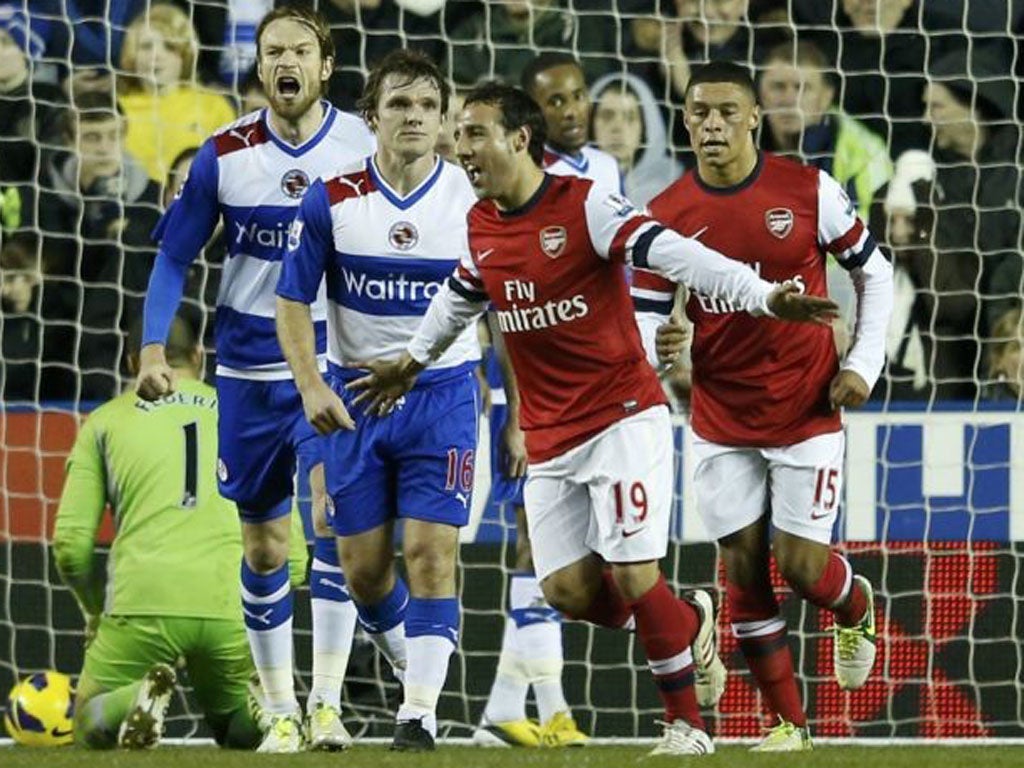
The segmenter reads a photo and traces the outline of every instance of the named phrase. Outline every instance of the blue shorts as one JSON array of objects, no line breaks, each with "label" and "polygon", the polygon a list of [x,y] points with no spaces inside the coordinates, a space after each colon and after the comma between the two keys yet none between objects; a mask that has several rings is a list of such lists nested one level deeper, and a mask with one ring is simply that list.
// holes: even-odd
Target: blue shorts
[{"label": "blue shorts", "polygon": [[241,518],[246,522],[264,522],[290,513],[297,456],[307,469],[323,461],[325,441],[305,419],[300,395],[292,380],[259,381],[219,376],[216,381],[219,405],[218,435],[219,441],[218,479],[221,494],[237,504]]},{"label": "blue shorts", "polygon": [[525,477],[515,478],[509,478],[504,472],[504,448],[502,438],[502,434],[507,420],[508,406],[504,404],[496,404],[491,407],[490,417],[491,461],[492,474],[490,500],[494,504],[510,504],[514,506],[524,506],[523,495]]},{"label": "blue shorts", "polygon": [[335,368],[327,375],[331,387],[343,398],[357,424],[356,430],[335,432],[327,438],[325,473],[328,493],[334,506],[332,522],[336,535],[349,536],[368,531],[396,517],[465,526],[469,516],[478,425],[479,392],[471,364],[447,370],[426,372],[391,415],[381,418],[366,415],[359,407],[349,405],[355,395],[344,389],[344,382],[356,376],[337,375]]}]

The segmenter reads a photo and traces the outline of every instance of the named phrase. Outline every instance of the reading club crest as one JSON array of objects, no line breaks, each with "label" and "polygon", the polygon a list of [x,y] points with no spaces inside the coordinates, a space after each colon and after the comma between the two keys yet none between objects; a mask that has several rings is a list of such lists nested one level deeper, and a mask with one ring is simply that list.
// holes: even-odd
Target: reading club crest
[{"label": "reading club crest", "polygon": [[552,259],[558,258],[562,253],[567,243],[567,232],[565,228],[560,226],[548,226],[540,231],[539,236],[541,248],[548,257]]},{"label": "reading club crest", "polygon": [[309,178],[305,172],[300,169],[293,169],[286,172],[281,179],[281,189],[285,194],[294,199],[301,199],[310,185]]},{"label": "reading club crest", "polygon": [[772,235],[780,239],[784,239],[792,230],[794,222],[794,216],[792,210],[785,208],[773,208],[765,212],[765,223],[767,228]]},{"label": "reading club crest", "polygon": [[390,244],[396,249],[404,251],[412,248],[418,243],[418,232],[416,228],[412,223],[404,221],[398,221],[390,228],[388,236]]}]

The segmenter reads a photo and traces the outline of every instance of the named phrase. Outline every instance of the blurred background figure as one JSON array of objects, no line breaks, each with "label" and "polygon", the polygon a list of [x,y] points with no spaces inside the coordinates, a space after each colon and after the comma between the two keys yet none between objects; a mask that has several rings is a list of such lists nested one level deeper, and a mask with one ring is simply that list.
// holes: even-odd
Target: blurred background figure
[{"label": "blurred background figure", "polygon": [[1024,319],[1020,308],[1015,308],[1004,314],[992,330],[987,370],[988,383],[984,391],[986,399],[1000,401],[1015,401],[1020,403],[1024,392],[1024,358],[1021,351],[1024,346]]},{"label": "blurred background figure", "polygon": [[60,387],[66,398],[101,399],[119,392],[118,366],[121,355],[121,338],[130,319],[141,313],[142,299],[156,253],[150,235],[159,215],[160,187],[124,149],[125,118],[110,94],[88,93],[78,96],[74,110],[66,111],[62,127],[63,153],[53,155],[41,175],[39,225],[42,230],[43,264],[47,277],[45,301],[56,327],[67,338],[59,347],[65,366]]},{"label": "blurred background figure", "polygon": [[761,145],[764,149],[794,156],[829,173],[842,185],[862,216],[866,218],[874,195],[892,176],[892,166],[884,140],[835,105],[836,89],[826,56],[813,42],[802,41],[798,43],[783,43],[772,48],[765,58],[759,82],[759,98],[763,113]]},{"label": "blurred background figure", "polygon": [[225,97],[196,83],[197,36],[187,15],[176,7],[167,3],[155,3],[149,10],[134,17],[125,34],[120,58],[121,76],[118,83],[119,102],[129,120],[125,146],[139,161],[153,180],[163,182],[175,157],[187,147],[198,146],[210,133],[235,119],[235,111]]},{"label": "blurred background figure", "polygon": [[598,147],[611,155],[617,160],[626,196],[635,204],[644,205],[682,174],[683,167],[670,153],[665,124],[651,89],[640,77],[630,74],[611,74],[599,78],[591,87],[590,92],[593,105],[592,127],[593,139]]}]

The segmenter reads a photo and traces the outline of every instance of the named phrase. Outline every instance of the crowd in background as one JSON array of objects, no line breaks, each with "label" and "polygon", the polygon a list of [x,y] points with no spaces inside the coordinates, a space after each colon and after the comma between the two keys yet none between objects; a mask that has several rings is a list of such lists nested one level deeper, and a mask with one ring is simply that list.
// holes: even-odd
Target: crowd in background
[{"label": "crowd in background", "polygon": [[[896,308],[888,342],[889,364],[874,396],[885,399],[1021,400],[1022,136],[1024,58],[1015,48],[1024,26],[1024,0],[575,0],[318,0],[334,34],[337,57],[328,97],[343,109],[353,109],[367,68],[396,46],[420,48],[442,63],[458,88],[494,76],[515,82],[529,59],[541,50],[570,50],[579,57],[591,82],[593,141],[618,159],[627,195],[643,204],[691,165],[680,108],[692,65],[713,59],[749,64],[756,76],[764,117],[758,139],[763,148],[801,158],[835,175],[896,265]],[[254,71],[256,26],[274,0],[0,0],[0,266],[3,290],[1,380],[3,401],[94,400],[111,397],[123,384],[119,363],[128,326],[137,318],[156,250],[149,233],[181,182],[198,145],[214,130],[265,102]],[[208,322],[223,253],[215,239],[191,274],[187,293],[198,321]]]}]

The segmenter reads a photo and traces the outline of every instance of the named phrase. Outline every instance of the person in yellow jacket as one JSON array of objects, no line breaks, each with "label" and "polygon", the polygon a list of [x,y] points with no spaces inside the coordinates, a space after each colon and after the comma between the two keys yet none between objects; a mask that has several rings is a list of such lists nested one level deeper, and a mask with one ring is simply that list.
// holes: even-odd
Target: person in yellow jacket
[{"label": "person in yellow jacket", "polygon": [[225,96],[197,84],[195,75],[198,38],[187,15],[177,7],[166,3],[156,3],[135,17],[126,30],[120,58],[121,76],[117,84],[118,99],[127,118],[126,148],[143,166],[152,179],[163,183],[174,159],[185,149],[196,146],[217,129],[235,119],[235,110]]}]

